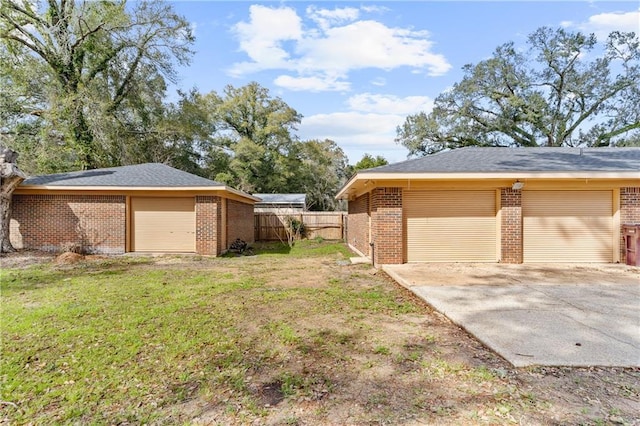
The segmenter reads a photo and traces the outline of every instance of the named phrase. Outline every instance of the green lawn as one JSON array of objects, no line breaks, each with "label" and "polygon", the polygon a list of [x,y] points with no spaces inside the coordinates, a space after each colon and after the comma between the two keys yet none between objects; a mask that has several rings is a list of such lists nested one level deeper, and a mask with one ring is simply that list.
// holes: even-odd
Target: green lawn
[{"label": "green lawn", "polygon": [[[132,256],[87,259],[72,265],[49,263],[1,271],[2,321],[0,423],[19,424],[219,424],[259,422],[273,424],[402,424],[413,422],[511,424],[525,419],[530,423],[549,421],[544,412],[564,412],[539,396],[539,388],[515,380],[506,363],[368,265],[344,265],[351,254],[343,243],[303,241],[290,248],[277,244],[257,245],[252,256],[212,258],[197,256],[136,257]],[[619,386],[637,394],[632,375]],[[585,417],[574,406],[567,413]]]},{"label": "green lawn", "polygon": [[[335,285],[324,288],[293,288],[274,291],[260,275],[238,269],[247,258],[208,259],[197,257],[185,259],[187,267],[181,262],[155,266],[149,258],[126,257],[87,262],[71,267],[58,267],[50,264],[24,269],[4,270],[2,276],[2,400],[17,404],[11,415],[17,421],[50,422],[85,421],[103,423],[152,422],[168,414],[161,409],[192,397],[194,392],[215,392],[218,387],[244,392],[246,375],[279,357],[278,344],[305,344],[286,316],[293,314],[286,300],[295,299],[295,305],[305,304],[315,313],[331,313],[334,309],[413,310],[412,304],[396,305],[392,296],[374,288],[355,290]],[[306,256],[347,256],[350,252],[341,244],[302,242],[292,249],[279,245],[268,245],[256,251],[266,265],[284,256],[290,261]],[[257,328],[246,322],[258,310],[277,310],[287,314],[281,321],[256,318]],[[295,382],[296,387],[304,387],[306,378],[283,377],[283,381]],[[249,411],[261,410],[248,398],[246,402]]]}]

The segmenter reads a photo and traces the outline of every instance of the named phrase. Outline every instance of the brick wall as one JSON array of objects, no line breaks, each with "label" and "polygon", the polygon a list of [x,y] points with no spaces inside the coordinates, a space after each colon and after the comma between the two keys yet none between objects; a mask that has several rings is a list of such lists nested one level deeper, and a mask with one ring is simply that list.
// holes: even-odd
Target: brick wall
[{"label": "brick wall", "polygon": [[13,209],[10,230],[11,241],[15,248],[51,251],[60,251],[67,245],[81,245],[87,252],[94,253],[116,254],[125,253],[126,229],[126,205],[124,196],[70,195],[13,195]]},{"label": "brick wall", "polygon": [[369,225],[369,212],[370,194],[368,193],[348,202],[347,231],[347,242],[355,248],[365,255],[370,256]]},{"label": "brick wall", "polygon": [[217,196],[196,196],[196,202],[195,206],[196,212],[196,253],[206,255],[218,255],[221,250],[221,242],[219,236],[219,232],[221,225],[221,198]]},{"label": "brick wall", "polygon": [[[640,223],[640,187],[628,187],[620,189],[620,225],[636,223]],[[624,241],[624,237],[621,230],[621,239],[620,243],[621,257],[621,262],[626,263],[626,249]]]},{"label": "brick wall", "polygon": [[374,244],[374,264],[398,264],[403,263],[403,223],[402,200],[402,188],[377,188],[372,191],[371,203],[372,233],[372,240]]},{"label": "brick wall", "polygon": [[522,263],[523,259],[522,238],[522,194],[520,190],[514,190],[510,188],[501,188],[501,262],[506,263]]},{"label": "brick wall", "polygon": [[233,200],[227,200],[227,245],[224,249],[228,248],[229,245],[238,238],[248,243],[253,243],[255,240],[254,217],[254,206],[251,204],[243,203]]}]

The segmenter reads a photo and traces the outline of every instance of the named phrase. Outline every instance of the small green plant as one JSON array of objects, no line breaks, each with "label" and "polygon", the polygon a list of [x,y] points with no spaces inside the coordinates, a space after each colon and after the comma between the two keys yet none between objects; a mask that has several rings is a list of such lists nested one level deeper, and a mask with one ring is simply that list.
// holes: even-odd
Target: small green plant
[{"label": "small green plant", "polygon": [[390,354],[390,350],[388,347],[380,345],[380,346],[375,347],[373,351],[376,354],[384,355],[388,355]]},{"label": "small green plant", "polygon": [[292,374],[287,372],[280,376],[281,390],[282,394],[286,397],[294,395],[304,384],[304,380],[301,376],[296,374]]}]

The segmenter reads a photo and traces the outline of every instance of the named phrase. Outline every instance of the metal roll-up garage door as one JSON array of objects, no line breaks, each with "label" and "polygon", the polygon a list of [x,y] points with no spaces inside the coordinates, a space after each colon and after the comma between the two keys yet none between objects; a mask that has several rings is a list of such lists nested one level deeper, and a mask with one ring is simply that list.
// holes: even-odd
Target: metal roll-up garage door
[{"label": "metal roll-up garage door", "polygon": [[523,191],[522,198],[523,230],[523,262],[612,262],[613,252],[613,196],[612,191]]},{"label": "metal roll-up garage door", "polygon": [[496,247],[496,198],[494,190],[486,191],[404,191],[403,196],[403,206],[406,234],[406,256],[408,262],[497,262]]},{"label": "metal roll-up garage door", "polygon": [[132,235],[131,247],[133,251],[162,252],[195,252],[195,198],[160,198],[132,197],[131,201],[132,221],[131,219]]}]

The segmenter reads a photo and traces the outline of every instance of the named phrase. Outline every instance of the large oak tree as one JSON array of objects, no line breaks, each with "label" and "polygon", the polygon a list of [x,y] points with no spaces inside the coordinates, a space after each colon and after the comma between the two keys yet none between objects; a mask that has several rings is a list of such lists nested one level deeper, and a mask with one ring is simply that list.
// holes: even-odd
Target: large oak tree
[{"label": "large oak tree", "polygon": [[430,113],[423,112],[408,116],[403,125],[398,127],[396,141],[408,148],[411,155],[425,155],[445,149],[474,145],[487,146],[605,146],[623,144],[628,140],[637,139],[640,126],[640,41],[635,33],[612,32],[603,44],[599,44],[595,36],[565,30],[542,27],[528,37],[528,49],[522,51],[511,42],[498,47],[490,58],[473,65],[465,65],[463,79],[438,96]]}]

